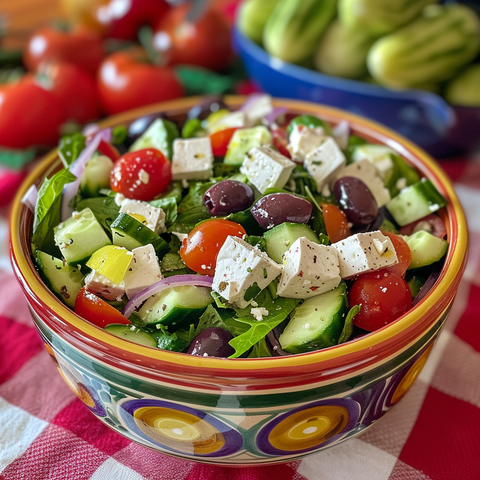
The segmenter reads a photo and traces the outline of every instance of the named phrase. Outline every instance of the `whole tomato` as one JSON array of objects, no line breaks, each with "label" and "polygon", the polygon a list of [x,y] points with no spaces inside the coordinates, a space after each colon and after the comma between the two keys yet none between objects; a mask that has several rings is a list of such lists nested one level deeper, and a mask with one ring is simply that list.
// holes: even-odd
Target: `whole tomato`
[{"label": "whole tomato", "polygon": [[209,8],[194,21],[189,21],[188,14],[191,8],[190,4],[187,2],[169,11],[158,23],[154,29],[154,48],[162,54],[170,64],[186,64],[195,65],[217,71],[222,71],[230,65],[233,57],[233,51],[231,45],[231,38],[230,27],[224,16],[218,11],[213,8]]},{"label": "whole tomato", "polygon": [[101,103],[105,111],[109,114],[115,114],[127,110],[157,102],[173,99],[183,96],[184,90],[172,69],[168,67],[158,67],[148,62],[148,56],[143,49],[135,47],[131,49],[115,52],[106,58],[100,67],[98,74],[98,85]]},{"label": "whole tomato", "polygon": [[36,31],[30,38],[25,48],[23,59],[25,65],[29,70],[34,71],[43,63],[47,61],[66,61],[72,63],[94,75],[105,55],[104,49],[101,37],[97,34],[81,26],[70,31],[65,31],[49,27],[45,27]]},{"label": "whole tomato", "polygon": [[0,145],[9,148],[23,149],[38,145],[56,145],[61,125],[65,119],[65,115],[61,101],[44,85],[40,84],[37,78],[28,74],[16,83],[0,86]]}]

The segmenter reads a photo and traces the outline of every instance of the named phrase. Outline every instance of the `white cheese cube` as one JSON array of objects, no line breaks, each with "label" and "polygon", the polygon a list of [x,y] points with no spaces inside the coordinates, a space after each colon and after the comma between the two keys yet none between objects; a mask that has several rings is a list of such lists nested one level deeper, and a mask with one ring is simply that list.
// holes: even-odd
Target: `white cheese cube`
[{"label": "white cheese cube", "polygon": [[133,256],[132,262],[124,277],[123,281],[126,293],[129,299],[147,287],[159,281],[163,278],[158,260],[154,248],[150,243],[148,245],[139,247],[132,250]]},{"label": "white cheese cube", "polygon": [[212,133],[229,128],[235,128],[233,127],[241,128],[249,126],[248,118],[246,112],[242,111],[235,111],[231,112],[220,118],[207,128],[211,134]]},{"label": "white cheese cube", "polygon": [[393,149],[387,146],[378,144],[367,144],[365,145],[360,145],[353,150],[352,159],[355,163],[362,160],[369,160],[375,167],[379,175],[384,180],[393,169],[394,165],[390,155],[398,155]]},{"label": "white cheese cube", "polygon": [[373,164],[373,163],[368,160],[364,159],[346,166],[339,173],[334,180],[335,181],[342,177],[349,176],[355,177],[364,182],[371,192],[374,197],[379,208],[389,202],[391,198],[389,190],[384,185],[384,183],[378,174],[377,170]]},{"label": "white cheese cube", "polygon": [[166,231],[165,224],[165,212],[160,208],[155,207],[145,202],[128,199],[124,199],[121,204],[120,212],[132,216],[157,234],[163,233]]},{"label": "white cheese cube", "polygon": [[329,291],[337,287],[341,280],[338,256],[337,250],[331,247],[315,243],[309,240],[305,237],[301,237],[295,241],[287,252],[283,255],[283,269],[277,289],[278,295],[289,298],[309,298]]},{"label": "white cheese cube", "polygon": [[85,278],[85,283],[87,290],[107,300],[113,300],[120,299],[125,292],[124,282],[123,281],[119,284],[115,284],[106,277],[100,274],[93,269]]},{"label": "white cheese cube", "polygon": [[172,175],[172,180],[207,179],[211,177],[213,173],[213,163],[214,159],[210,139],[207,137],[203,138],[176,139],[173,144]]},{"label": "white cheese cube", "polygon": [[304,163],[304,167],[316,182],[318,191],[322,192],[324,187],[334,178],[338,175],[341,170],[345,167],[346,161],[345,156],[333,138],[329,137],[324,137],[324,141],[306,156]]},{"label": "white cheese cube", "polygon": [[352,277],[358,274],[376,270],[398,263],[398,258],[391,240],[379,231],[372,231],[374,232],[361,233],[353,235],[331,245],[338,251],[340,274],[342,278],[347,278]]},{"label": "white cheese cube", "polygon": [[220,294],[229,303],[238,308],[243,308],[252,303],[252,299],[247,300],[244,298],[246,291],[256,283],[261,291],[281,273],[281,266],[272,260],[263,252],[237,237],[229,236],[218,253],[215,274],[213,279],[212,290]]},{"label": "white cheese cube", "polygon": [[292,131],[289,138],[289,144],[287,145],[287,149],[291,155],[292,160],[298,162],[303,162],[308,154],[323,143],[325,139],[325,133],[323,127],[318,127],[313,129],[302,125],[296,125]]},{"label": "white cheese cube", "polygon": [[273,107],[271,102],[272,98],[269,94],[252,94],[247,101],[248,101],[248,109],[247,105],[244,111],[246,115],[248,124],[250,126],[259,125],[263,119],[273,111]]},{"label": "white cheese cube", "polygon": [[295,167],[295,163],[291,161],[286,157],[278,152],[267,146],[253,147],[248,153],[243,162],[240,171],[247,176],[248,180],[257,188],[259,192],[263,194],[268,188],[283,188],[287,182],[292,172]]}]

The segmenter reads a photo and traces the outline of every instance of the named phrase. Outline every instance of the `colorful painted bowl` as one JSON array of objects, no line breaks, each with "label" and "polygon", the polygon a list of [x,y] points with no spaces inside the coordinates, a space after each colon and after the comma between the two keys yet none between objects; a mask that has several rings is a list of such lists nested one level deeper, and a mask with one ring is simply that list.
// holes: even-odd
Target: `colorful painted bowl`
[{"label": "colorful painted bowl", "polygon": [[[447,228],[450,245],[444,267],[434,288],[408,313],[387,327],[342,345],[311,353],[264,359],[224,359],[199,357],[147,348],[115,337],[78,317],[66,307],[45,287],[34,268],[30,253],[31,212],[20,201],[31,184],[37,184],[61,165],[54,151],[46,157],[29,176],[16,197],[11,217],[11,260],[28,302],[33,318],[48,351],[55,361],[63,378],[98,419],[129,439],[160,452],[189,460],[222,465],[263,465],[289,461],[337,444],[353,437],[375,422],[407,392],[425,363],[444,324],[453,301],[465,266],[467,247],[467,227],[460,204],[445,173],[427,154],[403,138],[375,123],[342,111],[308,103],[277,99],[275,105],[288,107],[290,112],[317,115],[335,124],[342,120],[349,122],[354,133],[370,141],[389,145],[430,179],[449,202],[442,212]],[[200,99],[189,98],[152,106],[106,120],[102,125],[110,126],[131,121],[139,115],[161,111],[174,116],[183,115]],[[233,108],[240,105],[245,99],[231,96],[226,102]]]},{"label": "colorful painted bowl", "polygon": [[268,54],[266,51],[235,29],[233,36],[233,42],[249,76],[260,89],[276,97],[284,97],[315,102],[343,109],[381,123],[401,134],[423,148],[437,159],[464,154],[480,147],[480,108],[454,106],[450,105],[440,96],[426,91],[416,90],[393,90],[369,83],[326,75],[303,67],[285,62]]}]

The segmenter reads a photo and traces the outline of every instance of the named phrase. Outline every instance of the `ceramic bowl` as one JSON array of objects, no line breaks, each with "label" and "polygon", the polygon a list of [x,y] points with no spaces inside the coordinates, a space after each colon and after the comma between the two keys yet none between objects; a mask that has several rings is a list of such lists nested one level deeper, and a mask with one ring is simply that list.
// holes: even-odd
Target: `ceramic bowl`
[{"label": "ceramic bowl", "polygon": [[379,122],[394,130],[414,142],[436,158],[444,158],[467,153],[480,147],[480,108],[452,106],[438,95],[420,90],[391,90],[380,86],[359,81],[330,76],[286,62],[272,56],[237,30],[233,30],[233,42],[249,76],[260,89],[274,96],[311,101],[343,109]]},{"label": "ceramic bowl", "polygon": [[[54,152],[47,156],[29,176],[17,195],[11,216],[11,262],[27,299],[35,323],[47,349],[67,383],[96,417],[119,433],[138,443],[160,452],[185,459],[214,464],[245,466],[287,462],[345,441],[359,434],[382,416],[404,396],[423,367],[444,324],[458,288],[465,265],[467,246],[467,227],[460,204],[445,173],[425,152],[391,131],[366,119],[332,108],[303,102],[275,99],[274,105],[287,107],[291,113],[316,115],[335,124],[342,120],[349,121],[353,133],[373,142],[389,145],[431,180],[449,202],[441,213],[446,225],[450,244],[444,267],[434,288],[407,314],[384,328],[345,344],[306,354],[260,359],[228,359],[200,357],[148,348],[122,340],[81,319],[60,302],[44,285],[35,270],[30,253],[31,211],[20,202],[22,197],[32,183],[37,185],[61,164]],[[199,102],[199,98],[187,98],[145,108],[106,120],[102,126],[110,126],[131,121],[139,115],[161,111],[178,118]],[[226,97],[227,104],[234,108],[245,100],[240,97]]]}]

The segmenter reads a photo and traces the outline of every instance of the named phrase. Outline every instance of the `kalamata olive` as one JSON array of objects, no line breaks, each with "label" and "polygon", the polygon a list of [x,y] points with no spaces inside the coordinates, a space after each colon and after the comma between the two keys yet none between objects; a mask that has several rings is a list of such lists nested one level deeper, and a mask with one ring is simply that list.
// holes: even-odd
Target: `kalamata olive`
[{"label": "kalamata olive", "polygon": [[197,118],[201,120],[207,118],[210,114],[215,112],[221,109],[228,109],[227,105],[223,102],[222,96],[215,95],[204,98],[206,99],[190,109],[187,114],[187,119]]},{"label": "kalamata olive", "polygon": [[254,193],[251,187],[243,182],[227,179],[215,184],[206,191],[203,197],[203,202],[210,214],[214,216],[221,216],[247,209],[251,206],[254,200]]},{"label": "kalamata olive", "polygon": [[373,222],[377,216],[378,212],[378,207],[374,196],[364,182],[357,178],[346,176],[338,179],[334,184],[333,193],[347,217],[348,221],[352,223],[354,226],[367,225]]},{"label": "kalamata olive", "polygon": [[301,197],[287,193],[272,193],[260,198],[254,205],[250,211],[260,226],[265,229],[271,228],[285,222],[300,223],[306,223],[310,219],[312,211],[312,206],[309,201]]},{"label": "kalamata olive", "polygon": [[233,335],[227,330],[217,327],[210,327],[199,333],[193,340],[189,347],[187,353],[193,355],[199,356],[220,357],[228,357],[235,352],[234,348],[227,343],[233,338]]}]

